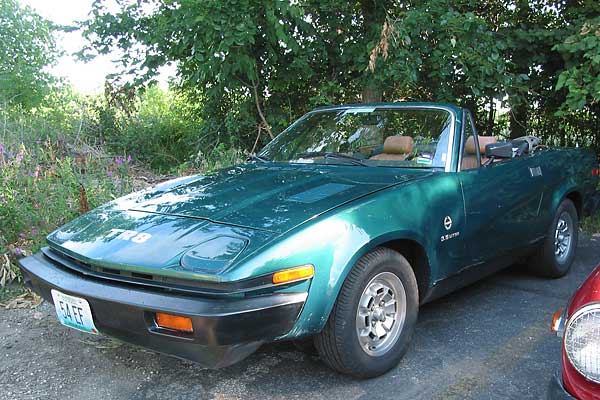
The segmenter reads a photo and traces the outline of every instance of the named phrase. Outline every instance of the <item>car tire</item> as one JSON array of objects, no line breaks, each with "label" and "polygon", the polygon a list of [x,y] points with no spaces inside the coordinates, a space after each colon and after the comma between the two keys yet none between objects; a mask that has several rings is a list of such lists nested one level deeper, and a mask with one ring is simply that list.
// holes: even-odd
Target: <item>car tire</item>
[{"label": "car tire", "polygon": [[576,208],[571,200],[565,199],[560,203],[546,237],[544,241],[530,261],[530,266],[535,273],[541,276],[549,278],[558,278],[564,276],[570,269],[574,259],[578,240],[578,216]]},{"label": "car tire", "polygon": [[419,300],[418,288],[415,276],[409,263],[401,254],[388,248],[378,247],[359,259],[346,278],[323,331],[315,337],[314,343],[320,357],[328,366],[337,371],[358,378],[369,378],[381,375],[396,366],[407,350],[417,320]]}]

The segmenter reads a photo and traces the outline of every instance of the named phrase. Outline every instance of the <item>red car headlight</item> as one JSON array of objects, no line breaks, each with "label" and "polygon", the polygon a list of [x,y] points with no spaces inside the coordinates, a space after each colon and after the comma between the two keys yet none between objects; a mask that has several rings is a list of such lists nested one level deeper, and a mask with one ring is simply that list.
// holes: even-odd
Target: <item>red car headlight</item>
[{"label": "red car headlight", "polygon": [[567,323],[564,336],[564,346],[566,355],[574,368],[586,378],[596,383],[600,383],[600,304],[591,304],[583,307],[573,314]]}]

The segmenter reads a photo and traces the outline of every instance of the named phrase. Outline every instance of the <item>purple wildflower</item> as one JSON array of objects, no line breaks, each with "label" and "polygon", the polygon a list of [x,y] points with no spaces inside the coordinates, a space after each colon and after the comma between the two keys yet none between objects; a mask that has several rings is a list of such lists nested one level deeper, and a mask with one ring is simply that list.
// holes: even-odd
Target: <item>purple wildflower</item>
[{"label": "purple wildflower", "polygon": [[23,252],[21,248],[17,247],[14,250],[14,254],[17,256],[19,256],[23,255]]},{"label": "purple wildflower", "polygon": [[127,162],[130,163],[132,162],[132,157],[133,156],[129,155],[127,157]]},{"label": "purple wildflower", "polygon": [[25,233],[20,233],[19,236],[21,239],[25,239],[26,237]]},{"label": "purple wildflower", "polygon": [[123,161],[123,157],[119,157],[121,156],[115,158],[115,163],[116,161],[117,166],[122,166],[124,159]]},{"label": "purple wildflower", "polygon": [[34,229],[31,230],[31,234],[33,235],[37,235],[38,234],[38,230],[34,228]]},{"label": "purple wildflower", "polygon": [[112,177],[113,176],[113,172],[110,170],[107,171],[107,176],[110,177]]},{"label": "purple wildflower", "polygon": [[1,142],[0,145],[0,155],[4,153],[4,146]]}]

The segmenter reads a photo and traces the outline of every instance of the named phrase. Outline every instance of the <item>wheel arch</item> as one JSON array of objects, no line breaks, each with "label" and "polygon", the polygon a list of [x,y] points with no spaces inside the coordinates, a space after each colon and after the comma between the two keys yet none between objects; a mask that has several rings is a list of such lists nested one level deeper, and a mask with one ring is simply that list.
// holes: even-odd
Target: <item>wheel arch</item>
[{"label": "wheel arch", "polygon": [[347,278],[352,268],[359,259],[377,247],[385,247],[398,252],[406,258],[414,272],[419,292],[419,301],[421,302],[426,296],[429,290],[430,286],[431,267],[430,258],[427,252],[424,239],[419,237],[415,232],[397,232],[387,234],[371,240],[358,250],[347,265],[339,279],[334,299],[329,310],[325,316],[325,322],[328,318],[334,303],[338,296],[344,282]]},{"label": "wheel arch", "polygon": [[429,289],[430,275],[431,275],[430,268],[429,258],[425,249],[418,241],[411,239],[397,239],[387,241],[378,245],[378,247],[385,247],[396,251],[405,257],[413,270],[416,279],[419,292],[419,301],[421,302],[425,297]]},{"label": "wheel arch", "polygon": [[572,201],[576,209],[578,218],[583,218],[583,197],[582,193],[577,186],[573,184],[563,186],[554,192],[552,198],[551,207],[549,211],[551,216],[553,217],[561,203],[566,199]]},{"label": "wheel arch", "polygon": [[388,232],[370,238],[359,246],[355,247],[352,255],[336,268],[329,269],[327,273],[319,280],[320,290],[313,293],[316,287],[311,287],[308,299],[310,306],[304,308],[294,329],[284,336],[287,340],[320,333],[330,316],[335,303],[347,278],[355,264],[366,254],[378,247],[385,247],[398,252],[406,258],[414,272],[419,293],[419,302],[427,298],[429,292],[432,267],[431,254],[427,251],[428,247],[425,238],[415,231],[404,230]]},{"label": "wheel arch", "polygon": [[578,190],[574,189],[570,190],[572,191],[567,192],[559,204],[565,199],[568,199],[572,201],[576,209],[578,218],[582,218],[583,206],[583,199],[582,195]]}]

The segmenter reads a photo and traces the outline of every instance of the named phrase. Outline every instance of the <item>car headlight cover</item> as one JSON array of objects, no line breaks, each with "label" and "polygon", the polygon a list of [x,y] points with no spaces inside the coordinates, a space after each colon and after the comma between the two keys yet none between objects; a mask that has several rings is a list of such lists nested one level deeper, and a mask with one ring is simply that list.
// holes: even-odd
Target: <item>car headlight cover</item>
[{"label": "car headlight cover", "polygon": [[583,307],[573,314],[569,320],[566,327],[564,339],[564,345],[566,354],[569,360],[575,369],[585,377],[593,382],[600,383],[600,304],[592,304]]}]

